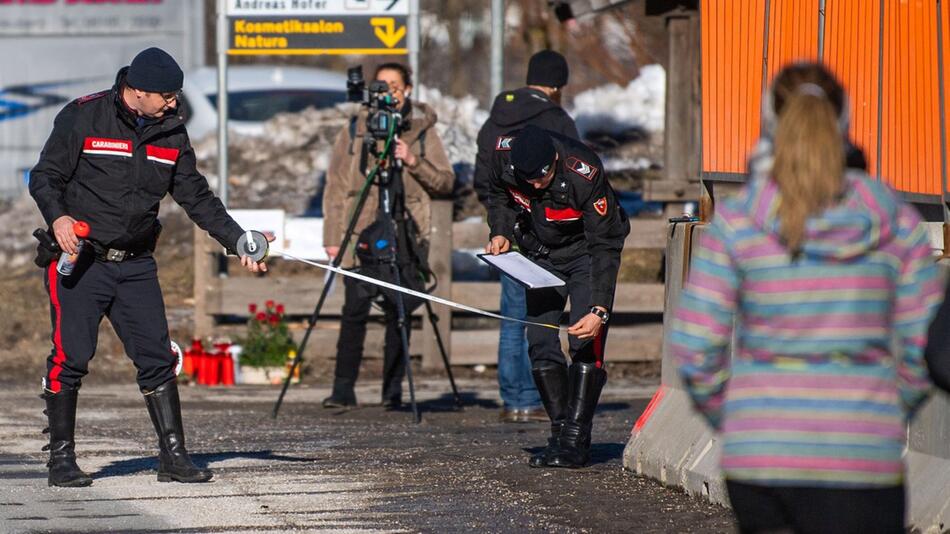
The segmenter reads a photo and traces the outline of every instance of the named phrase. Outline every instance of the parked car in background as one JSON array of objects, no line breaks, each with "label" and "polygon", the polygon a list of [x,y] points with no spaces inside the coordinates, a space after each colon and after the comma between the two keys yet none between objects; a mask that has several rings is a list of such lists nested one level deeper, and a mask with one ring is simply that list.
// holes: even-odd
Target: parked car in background
[{"label": "parked car in background", "polygon": [[[26,189],[29,168],[34,165],[58,111],[72,99],[111,87],[115,81],[114,72],[107,75],[51,77],[43,81],[6,84],[0,82],[0,198],[15,197]],[[346,100],[346,75],[317,68],[273,66],[232,66],[228,68],[229,102],[229,128],[241,134],[256,135],[263,133],[263,123],[282,112],[297,112],[311,106],[320,109],[333,106]],[[217,126],[217,71],[215,67],[200,67],[185,73],[183,97],[192,113],[187,125],[190,136],[196,140],[215,133]],[[3,71],[0,80],[16,77],[14,72]]]},{"label": "parked car in background", "polygon": [[[229,66],[228,71],[228,105],[229,129],[245,135],[260,135],[263,131],[263,123],[280,113],[301,111],[309,107],[320,109],[332,107],[346,100],[346,76],[341,73],[317,68],[276,66]],[[201,67],[185,74],[183,97],[192,113],[187,126],[191,138],[199,139],[217,130],[217,69],[213,67]]]}]

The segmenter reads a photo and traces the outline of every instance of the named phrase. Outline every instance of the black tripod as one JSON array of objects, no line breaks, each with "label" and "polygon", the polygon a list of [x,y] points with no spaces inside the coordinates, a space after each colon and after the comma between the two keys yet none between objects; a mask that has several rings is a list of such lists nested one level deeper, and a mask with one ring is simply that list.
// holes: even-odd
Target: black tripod
[{"label": "black tripod", "polygon": [[[384,264],[389,268],[392,280],[396,285],[403,286],[398,260],[400,248],[404,248],[407,256],[414,259],[418,257],[413,249],[415,240],[406,221],[405,199],[402,176],[402,162],[394,157],[391,149],[392,143],[387,141],[384,153],[377,157],[387,163],[381,170],[378,164],[369,175],[351,217],[338,253],[333,259],[331,265],[338,268],[348,246],[376,173],[379,198],[378,220],[382,221],[387,235],[387,250],[383,251]],[[410,400],[415,422],[421,421],[415,397],[408,343],[410,326],[402,293],[393,291],[387,298],[395,308],[400,335],[405,368],[410,392]],[[327,297],[336,273],[331,271],[322,291],[273,410],[272,417],[276,418],[292,377],[302,360],[303,354]],[[433,311],[430,301],[424,300],[428,318],[432,325],[446,372],[449,379],[456,405],[462,405],[438,326],[438,318]]]}]

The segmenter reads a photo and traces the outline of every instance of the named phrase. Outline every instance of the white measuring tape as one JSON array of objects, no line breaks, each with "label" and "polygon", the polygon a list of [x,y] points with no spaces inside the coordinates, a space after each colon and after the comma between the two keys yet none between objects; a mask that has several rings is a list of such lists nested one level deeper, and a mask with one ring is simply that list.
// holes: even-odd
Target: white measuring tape
[{"label": "white measuring tape", "polygon": [[383,287],[422,299],[484,316],[502,320],[517,322],[522,324],[560,330],[559,326],[555,325],[528,321],[505,316],[455,302],[413,290],[354,272],[304,259],[272,248],[271,253],[296,261],[339,274],[343,276],[354,278],[371,284]]}]

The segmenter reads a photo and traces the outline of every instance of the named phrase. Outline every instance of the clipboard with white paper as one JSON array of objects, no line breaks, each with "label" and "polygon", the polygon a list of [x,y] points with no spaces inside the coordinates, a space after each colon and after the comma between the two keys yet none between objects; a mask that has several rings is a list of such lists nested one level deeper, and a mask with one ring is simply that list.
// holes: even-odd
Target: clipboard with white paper
[{"label": "clipboard with white paper", "polygon": [[510,251],[497,255],[493,255],[486,253],[476,255],[482,260],[498,269],[528,289],[533,289],[564,286],[565,282],[516,251]]}]

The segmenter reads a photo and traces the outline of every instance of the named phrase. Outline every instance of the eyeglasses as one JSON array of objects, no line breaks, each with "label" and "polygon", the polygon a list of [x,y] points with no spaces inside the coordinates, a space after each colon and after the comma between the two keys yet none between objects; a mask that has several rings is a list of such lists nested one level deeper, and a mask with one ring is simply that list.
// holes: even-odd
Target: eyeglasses
[{"label": "eyeglasses", "polygon": [[182,90],[172,92],[168,93],[159,93],[159,94],[166,104],[170,103],[173,99],[177,101],[180,100],[182,95]]}]

